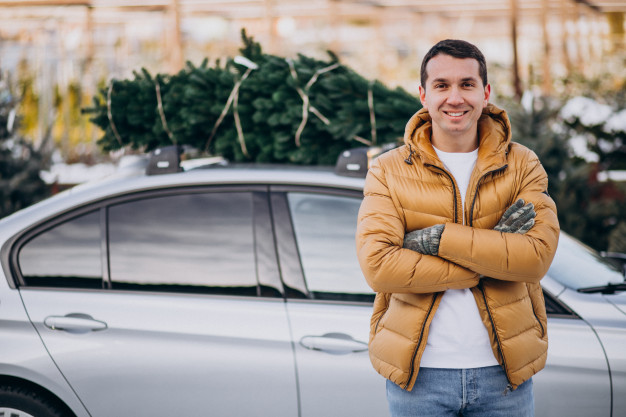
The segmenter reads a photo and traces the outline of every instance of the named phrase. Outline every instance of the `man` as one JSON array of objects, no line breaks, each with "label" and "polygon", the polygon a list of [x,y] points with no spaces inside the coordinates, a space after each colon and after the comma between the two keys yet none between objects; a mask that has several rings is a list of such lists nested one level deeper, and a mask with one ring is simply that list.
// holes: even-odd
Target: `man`
[{"label": "man", "polygon": [[539,281],[547,271],[556,250],[559,230],[555,204],[547,193],[547,176],[536,155],[528,149],[511,141],[511,128],[506,112],[489,103],[490,92],[484,55],[473,45],[459,39],[438,42],[422,61],[420,95],[423,108],[410,119],[405,130],[405,145],[381,155],[374,160],[367,176],[357,230],[357,248],[359,261],[367,282],[377,293],[371,324],[370,357],[375,369],[387,379],[387,397],[392,416],[533,416],[534,408],[531,377],[545,366],[548,345],[545,306]]}]

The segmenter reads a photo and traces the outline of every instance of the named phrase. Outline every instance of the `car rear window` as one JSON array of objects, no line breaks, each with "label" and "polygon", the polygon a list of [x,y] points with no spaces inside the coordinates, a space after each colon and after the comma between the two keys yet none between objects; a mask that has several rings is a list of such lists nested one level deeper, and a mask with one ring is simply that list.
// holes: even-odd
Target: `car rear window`
[{"label": "car rear window", "polygon": [[173,290],[194,288],[211,292],[242,293],[247,289],[252,293],[256,293],[257,285],[254,245],[252,194],[247,192],[219,192],[162,196],[129,202],[109,207],[109,225],[110,275],[113,288],[133,288]]},{"label": "car rear window", "polygon": [[102,266],[100,220],[98,211],[93,211],[66,221],[37,235],[22,246],[18,256],[20,268],[25,285],[33,286],[73,287],[86,288],[102,288]]}]

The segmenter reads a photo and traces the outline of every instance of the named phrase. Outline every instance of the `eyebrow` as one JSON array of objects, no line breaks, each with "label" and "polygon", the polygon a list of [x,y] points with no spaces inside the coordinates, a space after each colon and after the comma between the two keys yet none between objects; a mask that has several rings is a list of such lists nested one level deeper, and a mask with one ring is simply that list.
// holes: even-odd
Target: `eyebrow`
[{"label": "eyebrow", "polygon": [[[473,81],[477,83],[478,79],[474,77],[466,77],[461,79],[461,82]],[[440,82],[449,82],[449,80],[444,78],[436,78],[432,80],[431,83],[432,84]]]}]

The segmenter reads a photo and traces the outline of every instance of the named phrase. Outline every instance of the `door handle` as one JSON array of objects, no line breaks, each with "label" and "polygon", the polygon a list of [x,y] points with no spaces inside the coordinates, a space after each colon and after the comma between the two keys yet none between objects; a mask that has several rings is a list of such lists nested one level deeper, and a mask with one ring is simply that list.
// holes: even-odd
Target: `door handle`
[{"label": "door handle", "polygon": [[300,345],[307,349],[321,351],[332,354],[345,354],[357,352],[367,351],[368,347],[367,343],[355,339],[351,336],[343,333],[327,333],[320,336],[304,336],[300,341]]},{"label": "door handle", "polygon": [[98,331],[107,329],[107,323],[97,320],[86,314],[78,313],[71,313],[64,316],[49,316],[45,318],[44,323],[45,326],[53,330],[65,331],[71,333],[86,333],[92,331]]}]

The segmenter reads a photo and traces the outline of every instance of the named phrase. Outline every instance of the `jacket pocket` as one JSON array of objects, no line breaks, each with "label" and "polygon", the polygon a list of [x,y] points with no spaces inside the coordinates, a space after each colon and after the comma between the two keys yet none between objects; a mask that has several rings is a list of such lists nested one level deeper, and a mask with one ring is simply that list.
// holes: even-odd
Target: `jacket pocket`
[{"label": "jacket pocket", "polygon": [[370,332],[373,337],[379,330],[380,324],[388,309],[390,300],[391,294],[387,293],[377,293],[374,303],[373,313],[371,318],[370,327]]},{"label": "jacket pocket", "polygon": [[541,289],[537,290],[537,288],[532,284],[527,284],[528,296],[530,300],[534,316],[539,326],[541,333],[541,338],[545,337],[546,333],[545,325],[547,316],[546,317],[545,302],[543,297],[543,293]]}]

